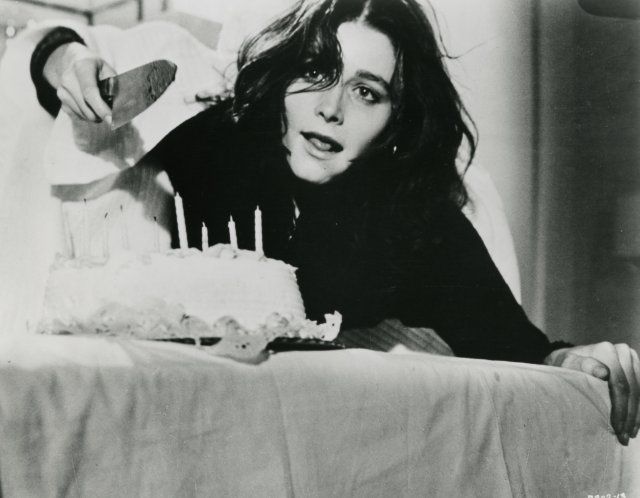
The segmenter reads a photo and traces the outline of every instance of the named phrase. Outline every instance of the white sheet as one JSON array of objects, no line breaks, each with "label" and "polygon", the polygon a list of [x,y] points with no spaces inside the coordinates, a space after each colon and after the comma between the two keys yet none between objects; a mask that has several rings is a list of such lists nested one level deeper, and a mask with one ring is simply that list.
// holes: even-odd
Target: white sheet
[{"label": "white sheet", "polygon": [[626,448],[618,444],[608,424],[609,403],[606,384],[583,374],[547,367],[421,355],[394,355],[360,350],[279,354],[254,367],[211,356],[190,346],[92,338],[38,336],[18,342],[0,339],[0,478],[3,496],[349,496],[562,497],[624,492],[628,498],[640,494],[640,444],[635,440]]}]

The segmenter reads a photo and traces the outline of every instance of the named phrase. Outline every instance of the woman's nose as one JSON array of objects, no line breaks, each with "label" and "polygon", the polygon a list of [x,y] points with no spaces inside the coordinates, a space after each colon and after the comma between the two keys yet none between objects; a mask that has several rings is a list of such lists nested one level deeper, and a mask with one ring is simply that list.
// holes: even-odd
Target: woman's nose
[{"label": "woman's nose", "polygon": [[338,124],[342,124],[344,120],[343,105],[342,101],[343,93],[339,84],[319,92],[318,100],[315,111],[318,116],[322,117],[325,121]]}]

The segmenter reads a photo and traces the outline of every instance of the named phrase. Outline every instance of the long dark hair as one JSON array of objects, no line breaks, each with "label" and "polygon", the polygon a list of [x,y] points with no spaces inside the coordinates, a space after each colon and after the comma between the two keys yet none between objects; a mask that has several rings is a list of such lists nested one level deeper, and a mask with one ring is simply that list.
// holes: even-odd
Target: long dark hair
[{"label": "long dark hair", "polygon": [[364,156],[356,160],[348,171],[330,183],[339,183],[355,177],[366,178],[367,189],[363,189],[361,180],[357,183],[364,204],[370,203],[372,195],[380,197],[391,212],[396,213],[407,225],[420,223],[443,202],[462,207],[468,198],[457,165],[459,150],[465,140],[468,146],[468,163],[474,156],[476,143],[473,125],[445,68],[446,52],[420,4],[415,0],[302,0],[285,14],[243,45],[238,57],[238,75],[235,86],[234,112],[238,120],[260,128],[263,138],[280,143],[282,136],[282,127],[286,122],[284,111],[284,97],[288,86],[303,73],[310,62],[328,76],[323,85],[330,86],[338,80],[342,69],[340,48],[336,36],[337,29],[343,22],[360,21],[386,35],[396,49],[396,67],[391,83],[392,117],[385,129]]}]

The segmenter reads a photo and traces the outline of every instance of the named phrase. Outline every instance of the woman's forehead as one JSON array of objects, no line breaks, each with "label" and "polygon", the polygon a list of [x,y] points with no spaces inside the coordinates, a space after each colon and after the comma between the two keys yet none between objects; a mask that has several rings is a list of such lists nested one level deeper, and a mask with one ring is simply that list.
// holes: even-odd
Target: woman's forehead
[{"label": "woman's forehead", "polygon": [[358,73],[371,75],[383,80],[388,84],[390,83],[394,72],[396,61],[395,49],[391,41],[386,35],[363,22],[357,21],[350,21],[339,25],[336,35],[341,48],[344,77],[354,76]]}]

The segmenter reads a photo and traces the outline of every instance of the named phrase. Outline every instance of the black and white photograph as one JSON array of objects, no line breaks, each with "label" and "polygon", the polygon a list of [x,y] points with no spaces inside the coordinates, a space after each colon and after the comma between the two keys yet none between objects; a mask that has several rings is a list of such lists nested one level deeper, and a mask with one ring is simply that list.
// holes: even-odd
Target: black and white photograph
[{"label": "black and white photograph", "polygon": [[640,0],[0,0],[0,497],[531,497],[640,498],[640,84]]}]

